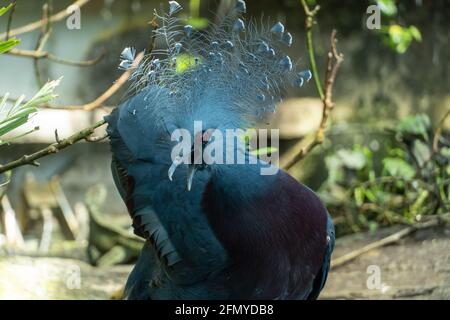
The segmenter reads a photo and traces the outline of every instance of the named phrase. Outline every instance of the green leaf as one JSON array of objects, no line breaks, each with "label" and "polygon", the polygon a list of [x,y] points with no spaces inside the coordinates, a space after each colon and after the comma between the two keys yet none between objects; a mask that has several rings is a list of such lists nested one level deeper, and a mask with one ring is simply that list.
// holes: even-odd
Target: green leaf
[{"label": "green leaf", "polygon": [[448,147],[444,147],[440,149],[440,154],[444,157],[448,159],[450,159],[450,148]]},{"label": "green leaf", "polygon": [[409,42],[408,44],[405,42],[401,42],[403,43],[400,43],[395,46],[395,51],[396,49],[397,53],[402,54],[406,52],[409,46]]},{"label": "green leaf", "polygon": [[392,24],[388,26],[383,26],[380,31],[383,36],[383,41],[395,51],[400,54],[405,53],[411,44],[413,40],[419,41],[419,43],[422,39],[420,31],[414,26],[407,27],[403,27],[397,24]]},{"label": "green leaf", "polygon": [[416,41],[421,42],[422,40],[421,32],[419,31],[417,27],[413,26],[410,26],[409,28],[409,32]]},{"label": "green leaf", "polygon": [[5,41],[0,41],[0,54],[7,52],[20,43],[20,40],[19,40],[15,38],[12,38]]},{"label": "green leaf", "polygon": [[395,24],[390,26],[389,26],[388,30],[389,42],[390,47],[397,51],[399,53],[405,53],[410,44],[412,40],[412,36],[409,33],[407,29],[400,26],[400,25]]},{"label": "green leaf", "polygon": [[415,171],[414,169],[409,163],[402,159],[398,158],[397,158],[388,157],[383,159],[383,167],[385,172],[390,176],[402,178],[408,180],[412,179],[415,175]]},{"label": "green leaf", "polygon": [[19,118],[16,118],[10,121],[2,123],[0,126],[0,137],[21,126],[27,122],[28,118],[29,117],[23,117]]},{"label": "green leaf", "polygon": [[23,107],[36,107],[40,105],[44,104],[48,102],[58,96],[53,93],[54,89],[58,86],[62,78],[61,76],[59,79],[47,82],[28,102],[24,103]]},{"label": "green leaf", "polygon": [[405,158],[407,156],[407,152],[403,149],[399,148],[393,148],[388,151],[388,155],[391,157],[400,158]]},{"label": "green leaf", "polygon": [[9,138],[5,140],[0,140],[0,146],[5,144],[9,144],[16,140],[17,140],[29,134],[38,130],[39,130],[39,127],[36,127],[32,129],[20,134],[13,137]]},{"label": "green leaf", "polygon": [[331,184],[335,184],[340,182],[344,180],[345,174],[343,168],[343,164],[341,159],[336,155],[330,155],[325,158],[326,168],[327,166],[328,172],[328,182]]},{"label": "green leaf", "polygon": [[377,231],[378,227],[378,223],[375,221],[370,221],[368,224],[368,228],[370,233],[373,234]]},{"label": "green leaf", "polygon": [[420,140],[414,140],[412,150],[412,152],[414,156],[417,160],[420,167],[421,166],[422,167],[428,159],[430,159],[432,151],[428,145],[424,142]]},{"label": "green leaf", "polygon": [[351,150],[343,149],[337,152],[337,156],[338,155],[340,159],[347,168],[353,170],[359,170],[363,169],[366,165],[367,163],[366,158],[363,152]]},{"label": "green leaf", "polygon": [[0,121],[0,125],[2,125],[5,123],[9,122],[18,118],[27,117],[33,113],[37,112],[37,109],[33,107],[24,107],[26,108],[21,108],[12,113],[9,113],[6,118]]},{"label": "green leaf", "polygon": [[182,73],[185,71],[195,67],[196,65],[195,58],[196,57],[190,54],[184,53],[179,55],[178,54],[176,61],[176,73]]},{"label": "green leaf", "polygon": [[[8,93],[6,94],[0,102],[0,139],[4,135],[25,124],[29,120],[30,116],[38,111],[37,107],[47,102],[56,96],[53,92],[55,88],[60,82],[61,78],[60,79],[48,82],[28,101],[22,104],[23,99],[23,95],[11,106],[7,104]],[[15,139],[13,138],[6,141],[1,139],[0,145]],[[16,138],[25,135],[22,134],[16,137]],[[34,131],[36,130],[32,130],[27,133]]]},{"label": "green leaf", "polygon": [[16,3],[12,3],[10,4],[6,7],[1,7],[0,10],[0,16],[4,15],[4,14],[12,8],[15,4]]},{"label": "green leaf", "polygon": [[394,0],[377,0],[376,2],[381,11],[381,13],[387,16],[391,17],[396,15],[397,13],[397,7]]},{"label": "green leaf", "polygon": [[373,202],[377,202],[375,201],[377,200],[375,195],[372,190],[368,189],[365,190],[365,195],[369,201]]},{"label": "green leaf", "polygon": [[359,208],[364,202],[364,197],[365,199],[364,193],[364,189],[361,187],[356,187],[354,190],[354,196],[356,204]]},{"label": "green leaf", "polygon": [[385,204],[389,202],[391,198],[391,194],[382,190],[378,190],[377,189],[376,194],[377,203],[384,206]]},{"label": "green leaf", "polygon": [[266,147],[262,148],[254,150],[251,151],[250,154],[257,156],[272,154],[278,151],[278,149],[273,147]]},{"label": "green leaf", "polygon": [[413,221],[415,217],[419,214],[420,214],[420,210],[424,205],[428,197],[429,193],[429,191],[427,190],[422,190],[417,198],[410,208],[410,220]]},{"label": "green leaf", "polygon": [[417,136],[421,137],[425,140],[427,140],[428,132],[431,127],[431,122],[429,116],[426,114],[416,114],[418,115],[409,116],[403,119],[397,126],[397,131],[404,137],[413,136]]}]

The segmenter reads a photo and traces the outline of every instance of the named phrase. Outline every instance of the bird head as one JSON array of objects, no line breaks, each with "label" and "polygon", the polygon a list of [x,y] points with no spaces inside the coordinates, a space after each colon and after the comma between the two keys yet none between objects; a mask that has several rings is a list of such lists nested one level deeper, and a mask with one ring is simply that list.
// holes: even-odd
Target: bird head
[{"label": "bird head", "polygon": [[[213,167],[207,154],[201,152],[217,141],[219,134],[224,138],[226,130],[255,128],[255,124],[274,112],[284,89],[289,84],[301,86],[312,77],[309,71],[296,72],[296,65],[284,51],[292,45],[292,37],[280,21],[268,29],[250,20],[246,22],[243,15],[246,10],[245,1],[239,0],[233,10],[217,25],[211,24],[209,31],[195,31],[193,27],[185,24],[176,14],[183,8],[175,1],[170,1],[169,14],[156,14],[160,27],[154,31],[156,43],[164,43],[164,47],[153,50],[132,72],[130,91],[133,97],[123,107],[122,131],[127,131],[132,149],[138,154],[137,158],[168,165],[168,178],[171,180],[177,168],[183,164],[188,166],[187,189],[190,190],[195,172]],[[133,67],[134,50],[127,48],[122,52],[120,68]],[[190,134],[191,140],[184,143],[184,148],[173,150],[180,142],[180,137],[174,139],[174,133],[183,129]],[[229,141],[224,140],[223,145],[223,155],[228,152],[245,153],[236,143],[234,147],[228,148]],[[197,122],[202,122],[202,127],[199,131],[194,127]]]}]

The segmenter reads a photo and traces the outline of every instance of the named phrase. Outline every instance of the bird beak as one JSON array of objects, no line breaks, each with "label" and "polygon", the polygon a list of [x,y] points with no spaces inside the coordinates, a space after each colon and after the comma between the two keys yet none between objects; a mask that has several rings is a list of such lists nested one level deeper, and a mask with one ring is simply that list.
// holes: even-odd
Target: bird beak
[{"label": "bird beak", "polygon": [[189,164],[188,169],[186,184],[186,187],[187,191],[191,191],[193,180],[198,167],[198,163],[202,163],[202,148],[201,146],[203,142],[208,140],[202,140],[203,136],[201,135],[196,138],[200,140],[198,144],[200,147],[198,148],[194,143],[192,150],[193,159],[193,163]]},{"label": "bird beak", "polygon": [[[188,170],[186,183],[186,187],[187,191],[191,191],[192,186],[193,182],[194,176],[198,168],[198,164],[202,162],[202,144],[205,142],[209,142],[213,133],[215,129],[209,129],[204,132],[197,134],[195,138],[197,139],[198,143],[192,146],[191,155],[193,155],[193,163],[188,165]],[[168,176],[171,182],[172,181],[173,175],[178,166],[183,163],[183,156],[177,156],[173,161],[168,171]]]},{"label": "bird beak", "polygon": [[173,175],[176,169],[182,162],[182,158],[179,156],[177,157],[176,157],[169,169],[168,172],[168,176],[170,181],[172,181]]},{"label": "bird beak", "polygon": [[191,164],[190,166],[189,164],[187,178],[186,183],[187,191],[191,191],[193,180],[195,173],[197,169],[195,164]]},{"label": "bird beak", "polygon": [[[191,190],[194,176],[197,169],[195,164],[190,164],[188,167],[188,172],[187,174],[186,187],[189,192]],[[178,166],[182,163],[182,159],[181,157],[177,157],[172,163],[168,171],[168,176],[170,181],[174,180],[173,179],[173,175]]]}]

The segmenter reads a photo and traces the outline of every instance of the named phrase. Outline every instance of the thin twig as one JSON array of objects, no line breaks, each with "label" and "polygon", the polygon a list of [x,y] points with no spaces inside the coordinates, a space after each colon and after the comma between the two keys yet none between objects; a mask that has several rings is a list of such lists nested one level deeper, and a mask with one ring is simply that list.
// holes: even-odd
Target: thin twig
[{"label": "thin twig", "polygon": [[[44,109],[71,110],[80,110],[91,111],[95,109],[102,108],[112,108],[113,106],[104,105],[104,103],[122,87],[126,82],[129,78],[133,70],[142,60],[144,56],[144,52],[142,52],[136,56],[136,57],[132,67],[128,70],[123,73],[104,93],[93,101],[85,104],[79,105],[75,105],[55,106],[48,104],[41,105],[39,108]],[[8,98],[8,101],[15,102],[17,101],[17,98]],[[27,102],[25,100],[21,102]]]},{"label": "thin twig", "polygon": [[307,49],[311,67],[317,91],[319,95],[322,100],[324,99],[324,94],[323,89],[317,67],[315,59],[315,53],[313,41],[312,29],[314,24],[316,24],[315,17],[320,9],[320,5],[316,5],[311,11],[305,0],[301,0],[301,3],[304,9],[305,15],[306,15],[305,24],[307,43]]},{"label": "thin twig", "polygon": [[132,67],[122,74],[105,92],[93,101],[89,103],[81,105],[70,105],[56,108],[59,109],[76,110],[80,110],[90,111],[99,108],[126,83],[130,76],[133,70],[142,60],[144,56],[143,51],[137,55],[133,63]]},{"label": "thin twig", "polygon": [[61,141],[59,137],[58,131],[56,128],[54,132],[55,137],[55,141],[59,144]]},{"label": "thin twig", "polygon": [[9,145],[13,142],[24,137],[25,136],[30,134],[34,132],[39,130],[40,129],[39,126],[37,126],[27,131],[13,137],[14,138],[9,138],[7,139],[9,140],[0,142],[0,146],[5,145]]},{"label": "thin twig", "polygon": [[24,165],[30,165],[39,166],[38,159],[42,158],[51,154],[54,154],[65,148],[85,139],[91,135],[92,135],[95,129],[106,124],[105,120],[101,120],[93,125],[74,134],[67,138],[54,143],[34,153],[29,155],[25,155],[15,160],[3,165],[0,165],[0,173],[2,173]]},{"label": "thin twig", "polygon": [[[10,30],[9,35],[11,37],[30,32],[39,29],[48,22],[43,19],[26,25]],[[57,22],[62,20],[72,14],[65,8],[49,18],[50,22]],[[75,5],[80,8],[89,2],[91,0],[78,0],[70,5]],[[7,32],[0,34],[0,40],[6,38]]]},{"label": "thin twig", "polygon": [[42,52],[50,36],[52,30],[50,20],[47,18],[51,16],[52,5],[51,4],[51,0],[47,0],[47,2],[43,5],[42,12],[42,20],[46,22],[43,26],[42,24],[41,32],[37,41],[35,51],[37,54],[33,57],[33,61],[35,72],[36,79],[38,87],[42,87],[43,83],[40,70],[39,61],[40,58],[38,58],[40,52]]},{"label": "thin twig", "polygon": [[90,66],[97,64],[104,56],[106,52],[102,52],[99,56],[94,59],[90,60],[78,61],[70,60],[58,57],[46,51],[28,50],[18,49],[14,48],[4,54],[7,54],[20,57],[38,59],[47,59],[54,62],[67,65],[83,67]]},{"label": "thin twig", "polygon": [[337,73],[344,59],[344,55],[338,52],[336,46],[337,42],[336,35],[336,30],[333,30],[331,37],[331,47],[327,59],[327,66],[325,87],[324,92],[325,92],[322,101],[323,106],[322,117],[319,127],[315,134],[313,140],[303,147],[300,150],[284,167],[287,171],[303,158],[315,147],[323,143],[324,139],[324,134],[328,121],[329,116],[331,111],[334,107],[333,96],[333,89]]},{"label": "thin twig", "polygon": [[5,34],[6,32],[5,40],[8,40],[10,37],[10,32],[12,24],[13,18],[15,12],[16,6],[16,2],[13,2],[12,5],[12,7],[9,14],[8,19],[6,31]]},{"label": "thin twig", "polygon": [[159,26],[157,22],[157,18],[155,15],[154,18],[148,23],[151,25],[152,29],[152,34],[148,47],[147,51],[150,53],[152,53],[153,52],[155,48],[156,32],[159,27]]},{"label": "thin twig", "polygon": [[95,137],[89,136],[84,139],[88,142],[99,142],[107,138],[108,136],[108,134],[106,133],[100,136],[93,136]]},{"label": "thin twig", "polygon": [[336,268],[345,264],[351,261],[365,253],[378,248],[397,242],[408,235],[415,231],[436,226],[440,223],[441,220],[440,217],[435,217],[435,218],[423,223],[418,224],[414,226],[410,226],[402,229],[386,237],[371,243],[360,248],[350,252],[342,256],[332,260],[331,264],[331,268]]}]

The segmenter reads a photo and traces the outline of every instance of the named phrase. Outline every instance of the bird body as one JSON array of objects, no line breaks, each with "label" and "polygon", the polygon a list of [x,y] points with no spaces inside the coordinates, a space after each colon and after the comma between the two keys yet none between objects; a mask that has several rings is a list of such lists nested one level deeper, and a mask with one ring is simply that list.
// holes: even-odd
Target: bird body
[{"label": "bird body", "polygon": [[[295,65],[273,42],[283,40],[284,26],[277,24],[275,33],[269,29],[266,34],[257,33],[251,25],[242,27],[245,2],[238,1],[236,9],[238,16],[229,17],[209,33],[196,36],[191,27],[177,28],[177,18],[172,15],[181,9],[174,0],[170,2],[171,12],[162,18],[163,26],[157,33],[167,41],[166,58],[150,57],[132,73],[134,95],[106,118],[113,156],[112,171],[115,182],[132,218],[135,233],[147,240],[126,285],[125,294],[128,299],[315,299],[324,285],[334,244],[334,231],[330,216],[315,193],[278,168],[273,175],[261,175],[261,168],[274,165],[255,160],[255,164],[228,164],[182,163],[179,158],[173,159],[172,151],[175,144],[169,133],[178,128],[185,128],[195,136],[194,121],[201,121],[210,131],[200,132],[205,145],[212,143],[209,134],[230,128],[248,128],[263,114],[273,111],[283,85],[290,79],[295,83]],[[187,69],[180,71],[175,61],[181,54],[190,55],[195,63]],[[249,152],[237,149],[233,151],[244,153],[247,160],[254,159]],[[195,153],[195,145],[191,154],[180,154],[184,160]],[[121,62],[121,67],[129,65],[128,49],[125,63]],[[289,34],[287,46],[293,43]],[[236,30],[236,20],[241,26]]]}]

